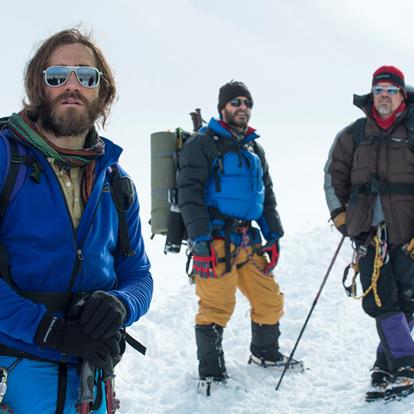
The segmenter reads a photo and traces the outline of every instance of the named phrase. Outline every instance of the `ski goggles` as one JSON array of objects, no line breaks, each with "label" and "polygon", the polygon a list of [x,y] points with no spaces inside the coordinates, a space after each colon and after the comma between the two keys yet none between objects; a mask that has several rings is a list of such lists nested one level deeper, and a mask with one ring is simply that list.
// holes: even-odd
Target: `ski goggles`
[{"label": "ski goggles", "polygon": [[71,73],[74,72],[78,81],[83,87],[88,88],[96,88],[100,82],[100,78],[102,74],[97,68],[88,66],[51,66],[43,71],[43,75],[45,83],[50,87],[59,87],[65,84],[69,78]]},{"label": "ski goggles", "polygon": [[395,86],[381,87],[383,86],[375,86],[373,87],[372,88],[372,93],[375,95],[379,95],[385,92],[389,95],[396,95],[400,90],[401,89]]},{"label": "ski goggles", "polygon": [[252,108],[253,104],[253,102],[251,99],[245,98],[246,99],[239,98],[235,98],[231,100],[230,99],[229,104],[234,107],[239,107],[243,104],[248,108]]}]

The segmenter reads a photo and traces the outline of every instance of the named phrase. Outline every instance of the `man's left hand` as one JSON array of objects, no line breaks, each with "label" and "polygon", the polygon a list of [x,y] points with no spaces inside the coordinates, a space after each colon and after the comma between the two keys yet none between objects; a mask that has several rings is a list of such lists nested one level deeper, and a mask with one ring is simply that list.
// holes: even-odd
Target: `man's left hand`
[{"label": "man's left hand", "polygon": [[260,251],[263,255],[263,253],[267,253],[269,257],[269,262],[267,266],[265,267],[264,272],[266,274],[271,273],[277,265],[279,259],[280,253],[280,249],[279,240],[269,240],[265,245],[260,248]]},{"label": "man's left hand", "polygon": [[85,333],[89,335],[92,339],[104,338],[108,338],[112,336],[121,328],[126,316],[126,308],[118,298],[104,291],[95,291],[87,298],[80,317],[80,322],[83,326]]}]

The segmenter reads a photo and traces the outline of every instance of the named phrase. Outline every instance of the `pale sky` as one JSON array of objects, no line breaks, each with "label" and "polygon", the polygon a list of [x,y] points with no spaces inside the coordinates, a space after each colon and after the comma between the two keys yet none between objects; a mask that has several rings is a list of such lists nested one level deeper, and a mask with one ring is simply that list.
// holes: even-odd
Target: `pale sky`
[{"label": "pale sky", "polygon": [[324,198],[322,169],[335,134],[352,121],[361,116],[360,111],[352,106],[352,94],[369,92],[372,72],[382,64],[393,64],[403,70],[407,82],[414,84],[414,57],[412,50],[414,5],[411,1],[357,0],[256,0],[148,0],[90,1],[74,0],[64,4],[50,0],[20,3],[1,0],[2,18],[0,33],[2,40],[2,97],[0,111],[2,116],[18,110],[23,96],[23,69],[36,44],[56,31],[81,23],[92,31],[115,73],[119,97],[103,135],[111,138],[126,149],[120,161],[135,180],[139,191],[145,231],[149,231],[150,191],[150,168],[149,135],[155,131],[191,127],[189,112],[200,106],[206,121],[216,114],[218,88],[231,79],[242,80],[249,86],[255,102],[251,122],[261,136],[260,141],[266,150],[279,204],[279,209],[287,233],[299,231],[304,227],[325,225],[329,217]]}]

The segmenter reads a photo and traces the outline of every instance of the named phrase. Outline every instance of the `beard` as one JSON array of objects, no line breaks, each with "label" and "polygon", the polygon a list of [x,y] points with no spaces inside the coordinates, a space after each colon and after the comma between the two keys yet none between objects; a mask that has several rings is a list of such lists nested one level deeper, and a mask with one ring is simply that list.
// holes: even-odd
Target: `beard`
[{"label": "beard", "polygon": [[[235,111],[236,112],[232,113],[225,108],[224,109],[224,119],[226,123],[237,128],[246,128],[248,124],[250,117],[249,113],[240,109]],[[244,114],[244,116],[240,117],[241,114]]]},{"label": "beard", "polygon": [[[44,103],[39,107],[38,112],[43,128],[47,131],[51,132],[57,137],[77,136],[86,133],[91,129],[98,118],[102,113],[99,97],[91,102],[90,102],[77,91],[71,92],[66,91],[52,100],[45,99]],[[78,108],[64,108],[59,112],[59,103],[69,98],[73,98],[82,102],[84,104]]]},{"label": "beard", "polygon": [[390,99],[382,99],[377,103],[376,108],[377,112],[381,115],[387,115],[391,113],[392,111],[392,104]]}]

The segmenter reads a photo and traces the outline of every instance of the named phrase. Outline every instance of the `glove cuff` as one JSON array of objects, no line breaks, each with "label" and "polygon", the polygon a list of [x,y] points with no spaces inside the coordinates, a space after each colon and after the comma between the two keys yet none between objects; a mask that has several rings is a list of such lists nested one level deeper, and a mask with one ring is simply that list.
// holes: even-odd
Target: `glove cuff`
[{"label": "glove cuff", "polygon": [[200,256],[204,257],[211,256],[211,245],[209,241],[202,241],[194,244],[192,250],[193,256]]},{"label": "glove cuff", "polygon": [[345,225],[346,223],[346,215],[344,211],[342,211],[333,218],[333,220],[335,227],[339,229],[340,227]]},{"label": "glove cuff", "polygon": [[56,339],[57,333],[60,328],[64,322],[62,319],[53,316],[47,313],[40,322],[34,338],[35,343],[42,346],[46,345],[50,347],[55,348]]}]

